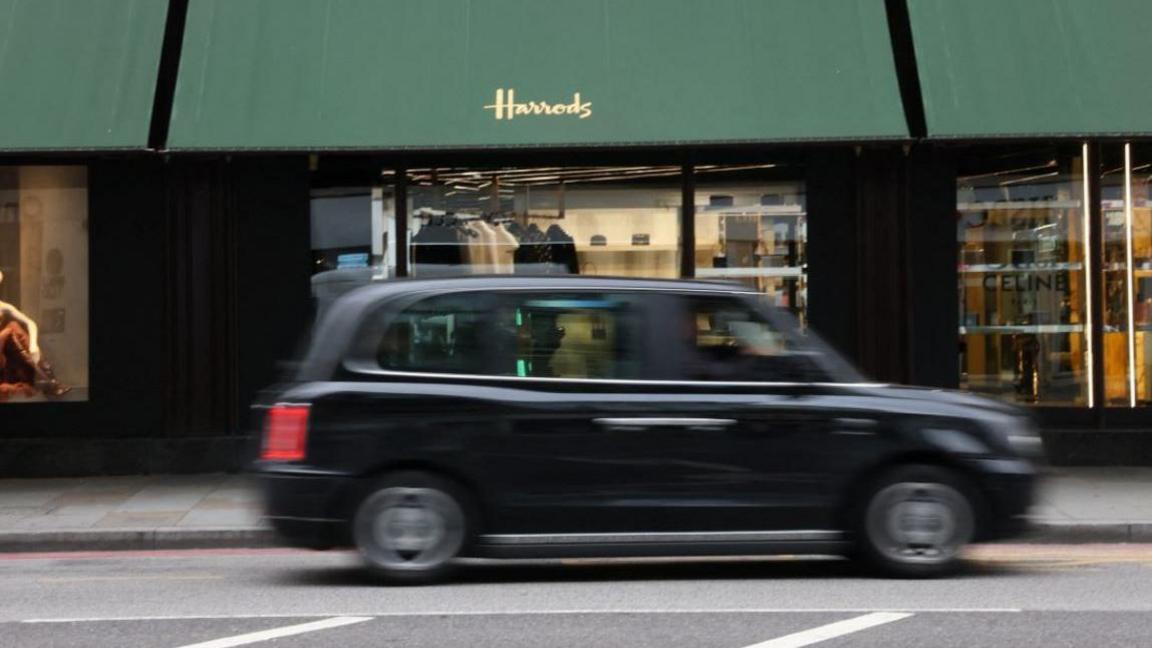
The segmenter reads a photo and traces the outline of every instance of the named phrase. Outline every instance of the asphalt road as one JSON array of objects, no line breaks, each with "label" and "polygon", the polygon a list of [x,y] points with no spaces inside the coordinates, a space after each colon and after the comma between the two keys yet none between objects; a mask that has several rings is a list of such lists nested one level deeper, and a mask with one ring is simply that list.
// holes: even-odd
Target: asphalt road
[{"label": "asphalt road", "polygon": [[874,646],[943,647],[960,646],[1129,647],[1152,646],[1152,545],[1019,546],[978,547],[966,574],[944,581],[873,580],[842,561],[769,559],[634,562],[600,561],[468,565],[453,584],[421,587],[384,587],[362,574],[352,554],[295,552],[290,550],[240,550],[87,554],[0,554],[0,647],[79,646],[93,647],[362,646],[494,647],[767,648]]}]

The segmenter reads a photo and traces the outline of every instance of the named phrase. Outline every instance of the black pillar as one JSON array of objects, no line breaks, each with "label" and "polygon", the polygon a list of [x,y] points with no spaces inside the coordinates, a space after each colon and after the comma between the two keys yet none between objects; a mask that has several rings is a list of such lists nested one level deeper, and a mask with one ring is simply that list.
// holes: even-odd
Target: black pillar
[{"label": "black pillar", "polygon": [[808,222],[807,260],[808,264],[808,319],[810,326],[838,350],[855,363],[859,363],[858,315],[859,303],[857,219],[855,202],[856,186],[853,151],[848,148],[826,148],[812,151],[808,156],[806,178]]},{"label": "black pillar", "polygon": [[909,321],[909,382],[919,385],[953,388],[959,387],[959,319],[958,252],[956,208],[956,168],[950,152],[927,145],[916,145],[908,156],[907,209],[907,274]]}]

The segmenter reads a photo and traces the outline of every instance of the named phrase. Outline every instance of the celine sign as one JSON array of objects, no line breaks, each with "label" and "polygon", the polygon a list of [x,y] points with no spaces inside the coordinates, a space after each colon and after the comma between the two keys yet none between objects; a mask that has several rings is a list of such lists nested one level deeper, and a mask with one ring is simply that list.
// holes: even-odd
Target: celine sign
[{"label": "celine sign", "polygon": [[986,291],[993,292],[999,289],[1003,291],[1030,292],[1045,290],[1054,290],[1060,292],[1069,292],[1069,278],[1066,272],[1037,274],[1027,273],[1016,275],[990,275],[983,278],[983,286]]},{"label": "celine sign", "polygon": [[506,89],[501,88],[496,90],[494,103],[484,106],[484,110],[492,110],[496,120],[511,120],[517,117],[526,116],[575,116],[579,119],[586,119],[592,115],[592,102],[582,101],[580,92],[573,93],[572,102],[564,103],[552,103],[541,101],[535,101],[517,102],[515,89],[511,88]]}]

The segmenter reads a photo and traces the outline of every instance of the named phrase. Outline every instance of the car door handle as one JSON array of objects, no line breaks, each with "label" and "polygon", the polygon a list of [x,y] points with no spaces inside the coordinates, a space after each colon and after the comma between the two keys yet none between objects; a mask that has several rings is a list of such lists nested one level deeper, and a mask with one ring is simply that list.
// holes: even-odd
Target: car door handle
[{"label": "car door handle", "polygon": [[678,418],[656,417],[625,417],[623,418],[598,418],[594,420],[596,424],[606,427],[617,429],[629,429],[663,427],[676,427],[705,430],[726,428],[736,425],[737,421],[733,419],[711,418]]}]

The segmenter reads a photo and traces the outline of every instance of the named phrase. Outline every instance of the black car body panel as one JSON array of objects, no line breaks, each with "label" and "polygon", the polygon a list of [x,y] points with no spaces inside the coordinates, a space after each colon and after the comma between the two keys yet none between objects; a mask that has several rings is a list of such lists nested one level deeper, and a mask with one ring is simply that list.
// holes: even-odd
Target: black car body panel
[{"label": "black car body panel", "polygon": [[[868,383],[813,335],[802,335],[787,314],[764,306],[758,297],[738,287],[710,283],[612,279],[498,277],[387,282],[354,291],[338,300],[319,323],[295,380],[269,394],[259,411],[281,402],[310,406],[306,455],[299,461],[256,461],[255,468],[265,486],[268,516],[287,541],[316,548],[348,543],[348,525],[358,503],[379,477],[402,468],[441,473],[471,493],[479,523],[472,554],[490,556],[641,555],[827,551],[843,548],[855,494],[885,468],[906,463],[941,464],[966,476],[980,505],[980,538],[1000,538],[1018,532],[1030,501],[1035,472],[1028,458],[1015,451],[1014,439],[1035,436],[1027,417],[1013,406],[967,394]],[[364,339],[389,324],[391,315],[432,296],[458,294],[477,300],[498,300],[503,293],[585,294],[605,292],[637,297],[629,322],[645,334],[623,339],[642,359],[632,378],[620,379],[537,377],[388,370],[365,353]],[[684,296],[735,299],[759,313],[787,338],[799,361],[784,367],[785,380],[687,380],[676,372],[683,361],[676,327],[667,324]]]}]

